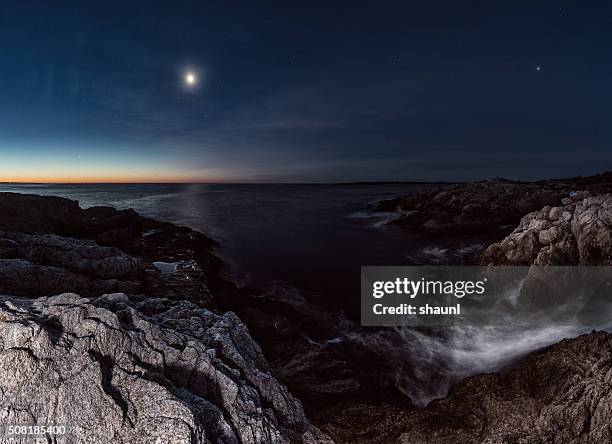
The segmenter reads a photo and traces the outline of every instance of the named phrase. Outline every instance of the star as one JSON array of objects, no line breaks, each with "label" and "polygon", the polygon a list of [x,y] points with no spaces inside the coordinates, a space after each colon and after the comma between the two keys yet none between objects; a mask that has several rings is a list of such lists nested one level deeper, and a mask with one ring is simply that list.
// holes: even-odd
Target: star
[{"label": "star", "polygon": [[536,71],[540,72],[542,69],[542,67],[541,66],[537,66],[536,69]]}]

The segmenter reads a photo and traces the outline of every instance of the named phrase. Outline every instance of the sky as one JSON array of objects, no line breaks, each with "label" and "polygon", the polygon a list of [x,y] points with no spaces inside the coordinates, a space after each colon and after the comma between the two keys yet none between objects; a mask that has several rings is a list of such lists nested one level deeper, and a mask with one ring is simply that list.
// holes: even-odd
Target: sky
[{"label": "sky", "polygon": [[121,2],[0,0],[0,181],[101,182],[325,182],[393,180],[468,180],[498,177],[525,179],[586,175],[612,169],[612,5],[596,2],[501,1],[293,2],[173,1]]}]

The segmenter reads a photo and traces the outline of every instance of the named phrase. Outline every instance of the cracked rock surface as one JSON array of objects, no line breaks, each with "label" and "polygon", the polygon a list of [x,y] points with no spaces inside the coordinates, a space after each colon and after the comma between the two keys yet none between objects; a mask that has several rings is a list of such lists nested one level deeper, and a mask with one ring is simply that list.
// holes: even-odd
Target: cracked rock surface
[{"label": "cracked rock surface", "polygon": [[327,438],[306,419],[301,405],[271,374],[259,347],[251,338],[245,325],[230,311],[220,316],[189,302],[142,298],[131,299],[123,294],[113,294],[90,300],[73,293],[31,300],[4,296],[0,307],[0,422],[4,424],[64,424],[70,427],[69,442],[155,443],[224,442],[264,443],[291,442],[326,442]]}]

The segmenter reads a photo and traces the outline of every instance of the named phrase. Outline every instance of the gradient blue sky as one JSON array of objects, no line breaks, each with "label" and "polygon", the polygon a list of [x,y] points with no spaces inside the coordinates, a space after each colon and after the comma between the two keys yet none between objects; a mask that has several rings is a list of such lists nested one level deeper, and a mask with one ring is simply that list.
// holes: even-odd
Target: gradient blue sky
[{"label": "gradient blue sky", "polygon": [[[1,1],[0,5],[0,181],[250,181],[460,180],[492,177],[537,178],[589,174],[612,168],[610,111],[612,103],[612,10],[609,5],[577,2],[256,2],[206,1],[190,2]],[[196,88],[187,88],[182,78],[190,70],[199,75]]]}]

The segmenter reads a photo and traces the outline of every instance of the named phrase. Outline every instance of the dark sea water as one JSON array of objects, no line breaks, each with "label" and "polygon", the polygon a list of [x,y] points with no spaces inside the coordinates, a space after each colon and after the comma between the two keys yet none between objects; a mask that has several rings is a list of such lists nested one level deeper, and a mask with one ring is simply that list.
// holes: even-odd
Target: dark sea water
[{"label": "dark sea water", "polygon": [[252,185],[238,184],[170,185],[0,185],[0,191],[62,196],[79,201],[82,207],[109,205],[119,209],[132,208],[145,216],[191,227],[212,237],[220,243],[217,252],[229,265],[227,272],[236,283],[263,288],[283,288],[288,296],[302,297],[320,308],[347,315],[349,327],[337,328],[329,338],[314,338],[323,346],[345,347],[354,357],[354,366],[366,366],[374,361],[373,373],[381,382],[395,387],[408,396],[418,405],[424,405],[431,400],[445,395],[450,387],[462,378],[476,373],[497,370],[528,352],[581,332],[574,328],[555,328],[546,326],[530,331],[507,328],[449,328],[434,335],[407,328],[361,329],[358,324],[360,267],[364,265],[410,265],[420,261],[441,262],[456,251],[469,250],[474,246],[460,244],[455,250],[404,230],[385,226],[390,214],[371,213],[369,203],[422,189],[420,185]]}]

